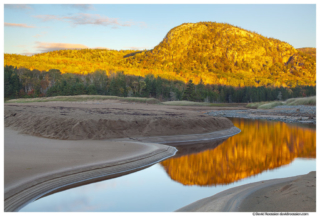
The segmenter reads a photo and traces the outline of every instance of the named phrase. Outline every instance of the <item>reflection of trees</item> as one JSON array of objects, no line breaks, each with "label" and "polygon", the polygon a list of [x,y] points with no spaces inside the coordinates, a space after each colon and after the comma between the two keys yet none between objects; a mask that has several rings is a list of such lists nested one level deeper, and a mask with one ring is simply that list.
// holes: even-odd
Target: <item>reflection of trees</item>
[{"label": "reflection of trees", "polygon": [[242,130],[241,133],[230,138],[216,148],[199,153],[187,155],[177,158],[172,158],[160,163],[172,179],[186,185],[202,185],[200,186],[223,184],[228,184],[244,178],[258,174],[264,171],[276,168],[291,163],[295,157],[306,158],[316,158],[316,132],[314,129],[304,128],[280,122],[268,122],[239,119],[233,121],[234,125]]}]

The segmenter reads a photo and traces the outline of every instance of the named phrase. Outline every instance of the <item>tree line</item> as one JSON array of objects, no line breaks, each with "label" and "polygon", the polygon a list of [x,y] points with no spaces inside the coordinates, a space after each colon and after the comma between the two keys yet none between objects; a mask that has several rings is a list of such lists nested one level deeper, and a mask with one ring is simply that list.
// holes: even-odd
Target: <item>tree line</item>
[{"label": "tree line", "polygon": [[311,96],[316,95],[316,86],[296,86],[295,88],[273,87],[266,87],[262,86],[258,87],[237,87],[222,85],[213,85],[205,84],[200,80],[200,84],[196,84],[191,80],[187,83],[175,80],[170,80],[149,74],[144,77],[131,75],[127,75],[120,71],[116,72],[111,71],[97,70],[95,72],[85,75],[69,73],[62,74],[58,69],[52,69],[48,71],[31,70],[24,68],[19,68],[11,66],[4,66],[4,78],[5,98],[19,98],[42,97],[76,95],[81,95],[85,94],[92,95],[111,95],[125,97],[151,97],[156,98],[162,101],[171,100],[184,100],[216,103],[214,102],[242,103],[281,100],[285,100],[289,98]]}]

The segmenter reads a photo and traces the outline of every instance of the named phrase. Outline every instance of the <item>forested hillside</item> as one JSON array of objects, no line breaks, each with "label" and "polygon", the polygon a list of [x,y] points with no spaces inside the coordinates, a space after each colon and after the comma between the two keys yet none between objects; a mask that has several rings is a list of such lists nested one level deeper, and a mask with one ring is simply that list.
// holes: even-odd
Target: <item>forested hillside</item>
[{"label": "forested hillside", "polygon": [[108,77],[106,71],[100,70],[84,75],[68,73],[62,74],[59,70],[53,69],[47,71],[31,70],[24,68],[18,68],[11,66],[5,66],[4,70],[5,98],[57,96],[62,95],[81,95],[85,94],[96,95],[112,95],[126,97],[151,97],[159,99],[160,101],[167,100],[184,100],[204,102],[244,102],[242,103],[263,101],[284,100],[294,97],[300,97],[316,95],[316,86],[296,86],[295,88],[273,87],[266,87],[262,86],[258,87],[236,87],[221,85],[204,85],[202,81],[198,84],[194,84],[191,79],[187,84],[181,81],[170,80],[149,74],[144,77],[131,75],[126,75],[122,72],[110,73]]},{"label": "forested hillside", "polygon": [[67,73],[82,75],[90,74],[98,70],[106,71],[107,76],[120,70],[124,74],[145,77],[148,73],[168,80],[176,80],[186,83],[191,79],[196,85],[202,80],[203,84],[213,84],[240,87],[248,86],[255,87],[263,86],[268,87],[278,87],[315,86],[316,76],[316,66],[315,49],[310,48],[297,50],[287,43],[272,38],[268,38],[232,25],[212,22],[185,23],[170,30],[161,43],[151,50],[146,51],[128,50],[85,49],[79,50],[62,50],[28,56],[9,54],[5,54],[4,59],[5,65],[11,65],[18,68],[22,67],[30,70],[47,71],[54,69],[59,70],[62,74]]}]

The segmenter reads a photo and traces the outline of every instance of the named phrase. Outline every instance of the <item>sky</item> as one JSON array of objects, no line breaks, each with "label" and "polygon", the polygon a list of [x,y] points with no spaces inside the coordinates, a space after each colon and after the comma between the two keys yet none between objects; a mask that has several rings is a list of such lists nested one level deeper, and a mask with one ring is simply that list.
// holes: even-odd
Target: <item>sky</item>
[{"label": "sky", "polygon": [[308,47],[316,47],[316,4],[310,4],[232,4],[105,4],[9,4],[4,4],[4,53],[11,53],[28,55],[62,49],[87,48],[105,48],[118,50],[127,49],[151,49],[162,41],[169,30],[184,23],[194,23],[204,21],[227,23],[255,32],[267,37],[275,38],[290,44],[295,48]]}]

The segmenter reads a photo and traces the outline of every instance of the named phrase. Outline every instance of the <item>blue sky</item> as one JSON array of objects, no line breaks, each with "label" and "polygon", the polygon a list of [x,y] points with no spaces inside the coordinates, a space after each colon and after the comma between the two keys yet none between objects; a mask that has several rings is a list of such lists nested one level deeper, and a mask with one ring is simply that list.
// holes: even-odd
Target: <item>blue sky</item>
[{"label": "blue sky", "polygon": [[268,37],[272,37],[287,42],[296,48],[305,47],[316,47],[316,4],[310,4],[288,4],[256,5],[244,4],[240,5],[230,4],[225,5],[221,4],[175,4],[150,5],[140,4],[131,5],[127,4],[118,5],[112,4],[87,5],[37,4],[29,4],[11,5],[5,4],[4,9],[4,53],[31,54],[59,49],[74,48],[91,48],[102,47],[112,49],[151,49],[160,43],[170,29],[187,22],[213,21],[232,24]]}]

